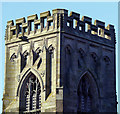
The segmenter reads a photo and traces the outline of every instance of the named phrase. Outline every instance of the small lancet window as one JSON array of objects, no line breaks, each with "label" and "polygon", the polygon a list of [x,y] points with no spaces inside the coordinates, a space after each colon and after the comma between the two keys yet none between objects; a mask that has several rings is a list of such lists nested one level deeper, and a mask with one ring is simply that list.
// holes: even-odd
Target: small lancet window
[{"label": "small lancet window", "polygon": [[52,60],[54,53],[54,47],[52,45],[52,43],[49,47],[48,46],[46,59],[47,67],[46,71],[47,69],[47,75],[46,73],[47,77],[46,82],[47,80],[46,84],[47,88],[46,87],[47,90],[46,95],[46,99],[48,97],[52,90],[52,69],[53,67]]}]

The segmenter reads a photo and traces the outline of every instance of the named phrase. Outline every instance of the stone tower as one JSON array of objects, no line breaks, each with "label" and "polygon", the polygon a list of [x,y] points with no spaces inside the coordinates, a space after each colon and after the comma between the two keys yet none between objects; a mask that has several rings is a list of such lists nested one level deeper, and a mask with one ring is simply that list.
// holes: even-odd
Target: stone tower
[{"label": "stone tower", "polygon": [[13,20],[7,22],[6,32],[5,39],[5,79],[4,83],[3,106],[3,112],[25,112],[23,113],[32,112],[117,112],[116,95],[116,84],[115,49],[115,30],[113,25],[109,25],[105,28],[105,23],[98,20],[95,20],[94,24],[92,24],[92,19],[84,15],[80,21],[80,14],[73,12],[72,11],[68,17],[68,11],[64,9],[54,9],[51,16],[50,11],[40,13],[40,19],[38,19],[37,14],[29,16],[25,19],[24,17],[16,20],[16,24],[14,24]]}]

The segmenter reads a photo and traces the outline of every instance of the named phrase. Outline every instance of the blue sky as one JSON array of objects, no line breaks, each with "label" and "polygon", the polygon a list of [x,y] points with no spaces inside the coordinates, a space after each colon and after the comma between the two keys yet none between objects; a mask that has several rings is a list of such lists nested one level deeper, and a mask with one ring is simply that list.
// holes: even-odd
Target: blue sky
[{"label": "blue sky", "polygon": [[4,43],[5,43],[4,39],[5,33],[5,29],[8,21],[13,19],[14,21],[19,18],[24,17],[28,18],[27,17],[27,16],[35,14],[38,14],[38,18],[40,17],[40,13],[48,10],[52,11],[52,9],[61,8],[67,9],[69,12],[72,11],[79,13],[80,13],[80,18],[82,18],[82,16],[88,16],[92,18],[92,22],[94,23],[94,20],[97,19],[105,22],[106,23],[105,26],[109,25],[107,24],[111,24],[115,25],[116,35],[117,45],[116,45],[117,67],[117,77],[118,75],[118,3],[116,2],[44,2],[46,3],[42,2],[19,2],[2,2],[2,36],[0,39],[0,75],[0,112],[2,112],[2,97],[4,85],[4,63],[5,51],[5,47]]}]

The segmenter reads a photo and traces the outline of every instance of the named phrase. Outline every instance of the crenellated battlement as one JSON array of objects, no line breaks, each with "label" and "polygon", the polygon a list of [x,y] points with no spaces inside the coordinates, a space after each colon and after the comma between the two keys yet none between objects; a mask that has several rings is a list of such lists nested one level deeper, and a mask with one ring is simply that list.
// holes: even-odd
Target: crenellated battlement
[{"label": "crenellated battlement", "polygon": [[13,20],[7,22],[7,26],[6,33],[5,37],[6,41],[11,41],[11,39],[16,39],[25,36],[27,37],[32,35],[46,33],[48,32],[57,30],[57,31],[61,30],[62,31],[69,31],[70,29],[76,32],[88,33],[96,36],[104,38],[109,40],[113,40],[114,41],[116,39],[110,39],[115,35],[114,30],[114,26],[109,24],[106,28],[105,26],[105,23],[101,21],[97,20],[94,21],[94,24],[92,24],[92,18],[85,16],[82,17],[80,21],[80,14],[74,12],[70,12],[70,14],[68,17],[68,10],[62,9],[55,9],[53,10],[52,11],[52,15],[51,15],[50,11],[45,11],[47,12],[40,13],[40,18],[39,20],[37,14],[29,16],[28,16],[26,20],[25,17],[17,19],[15,21],[16,24],[15,25]]}]

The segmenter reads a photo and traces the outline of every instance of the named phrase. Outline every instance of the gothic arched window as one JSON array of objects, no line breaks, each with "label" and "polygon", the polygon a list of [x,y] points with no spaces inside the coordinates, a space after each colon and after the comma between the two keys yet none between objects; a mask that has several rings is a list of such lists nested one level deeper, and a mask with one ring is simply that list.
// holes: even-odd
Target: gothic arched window
[{"label": "gothic arched window", "polygon": [[77,90],[78,94],[78,112],[97,112],[98,110],[98,97],[97,88],[95,82],[91,78],[88,73],[87,73],[83,75],[79,83],[78,88],[78,92]]},{"label": "gothic arched window", "polygon": [[53,64],[52,66],[54,55],[54,49],[55,49],[52,44],[47,48],[46,53],[46,67],[47,65],[46,69],[47,73],[46,71],[46,100],[47,98],[50,94],[52,90],[52,70]]},{"label": "gothic arched window", "polygon": [[34,74],[30,73],[28,77],[25,81],[22,87],[20,97],[20,111],[25,112],[33,112],[37,110],[39,112],[41,112],[41,88],[40,83],[38,79]]}]

